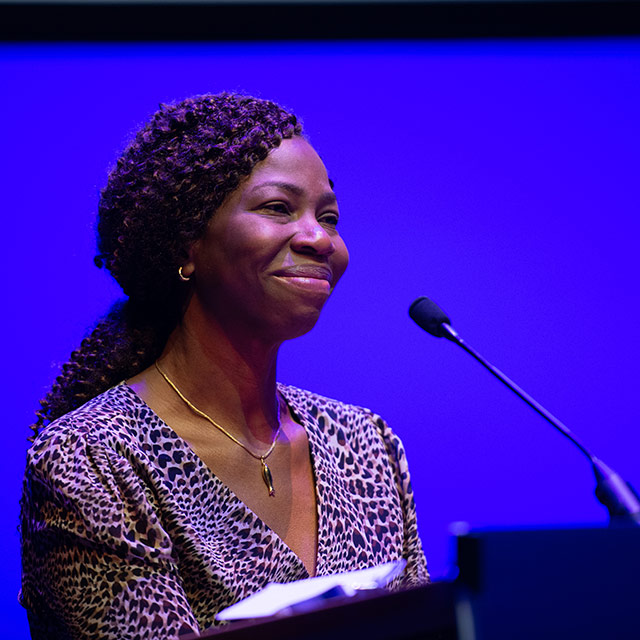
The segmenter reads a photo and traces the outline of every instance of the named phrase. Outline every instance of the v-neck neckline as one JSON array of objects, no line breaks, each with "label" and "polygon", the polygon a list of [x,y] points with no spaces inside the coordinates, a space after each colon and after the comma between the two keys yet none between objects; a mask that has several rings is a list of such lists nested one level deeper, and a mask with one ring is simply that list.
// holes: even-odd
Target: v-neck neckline
[{"label": "v-neck neckline", "polygon": [[[289,553],[303,574],[300,579],[311,577],[303,561],[291,548],[277,532],[273,529],[257,514],[226,484],[214,472],[200,457],[194,450],[187,440],[183,438],[150,407],[126,381],[122,381],[119,386],[125,389],[135,402],[145,408],[161,426],[168,430],[172,438],[178,442],[196,461],[201,468],[223,492],[248,514],[273,538],[282,549]],[[314,420],[309,413],[297,405],[294,398],[288,396],[286,385],[277,382],[277,387],[286,404],[292,418],[296,422],[305,430],[309,447],[310,461],[313,478],[316,506],[316,543],[315,576],[321,575],[319,571],[324,555],[322,551],[324,537],[320,529],[323,519],[323,506],[317,480],[318,476],[316,466],[319,458],[315,430],[308,428],[307,423]]]}]

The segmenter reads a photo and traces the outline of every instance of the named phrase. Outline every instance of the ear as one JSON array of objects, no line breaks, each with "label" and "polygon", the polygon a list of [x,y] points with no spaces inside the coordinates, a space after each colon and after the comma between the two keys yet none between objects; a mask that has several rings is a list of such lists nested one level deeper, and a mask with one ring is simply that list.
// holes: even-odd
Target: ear
[{"label": "ear", "polygon": [[185,278],[190,278],[194,274],[195,270],[196,256],[200,242],[198,239],[197,241],[193,242],[185,253],[185,257],[182,266],[182,273]]},{"label": "ear", "polygon": [[194,261],[189,260],[182,265],[182,273],[184,277],[188,279],[189,278],[194,274],[195,270],[195,266],[193,262]]}]

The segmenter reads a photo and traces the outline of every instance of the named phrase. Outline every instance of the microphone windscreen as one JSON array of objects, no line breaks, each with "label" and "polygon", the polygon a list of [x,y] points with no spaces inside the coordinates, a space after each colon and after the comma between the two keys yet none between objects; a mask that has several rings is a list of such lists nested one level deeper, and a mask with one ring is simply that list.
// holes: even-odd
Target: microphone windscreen
[{"label": "microphone windscreen", "polygon": [[437,337],[442,337],[446,335],[442,327],[442,323],[450,324],[450,320],[440,307],[427,297],[418,297],[411,305],[409,309],[409,315],[422,329]]}]

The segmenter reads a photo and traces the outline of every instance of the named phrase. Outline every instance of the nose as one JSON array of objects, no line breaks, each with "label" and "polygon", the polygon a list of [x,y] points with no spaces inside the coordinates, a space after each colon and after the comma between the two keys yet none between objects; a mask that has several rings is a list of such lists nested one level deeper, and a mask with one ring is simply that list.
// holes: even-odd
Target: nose
[{"label": "nose", "polygon": [[299,253],[326,256],[332,255],[336,249],[333,239],[329,232],[316,218],[315,213],[302,216],[296,223],[296,229],[291,241],[291,247]]}]

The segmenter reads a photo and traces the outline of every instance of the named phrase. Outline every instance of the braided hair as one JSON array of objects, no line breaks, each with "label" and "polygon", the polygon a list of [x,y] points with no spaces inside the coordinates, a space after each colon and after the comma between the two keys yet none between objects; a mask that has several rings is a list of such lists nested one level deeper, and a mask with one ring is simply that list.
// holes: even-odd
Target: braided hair
[{"label": "braided hair", "polygon": [[178,322],[186,300],[187,287],[181,286],[177,269],[187,260],[189,247],[202,236],[211,217],[227,197],[268,153],[285,139],[302,134],[302,126],[295,116],[270,101],[228,93],[196,96],[172,105],[162,105],[123,153],[110,175],[99,202],[97,266],[106,268],[122,288],[126,296],[125,302],[117,302],[75,350],[41,403],[36,422],[32,425],[33,439],[44,425],[72,410],[126,378],[132,377],[150,365],[161,353],[170,334]]}]

